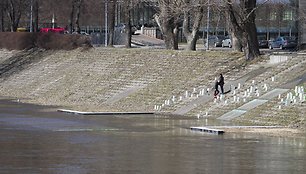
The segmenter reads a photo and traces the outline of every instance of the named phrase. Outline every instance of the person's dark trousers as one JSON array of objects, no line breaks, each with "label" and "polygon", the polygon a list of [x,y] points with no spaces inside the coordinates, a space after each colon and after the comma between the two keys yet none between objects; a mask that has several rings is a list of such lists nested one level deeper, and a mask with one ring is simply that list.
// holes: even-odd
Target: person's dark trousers
[{"label": "person's dark trousers", "polygon": [[221,90],[221,94],[224,94],[224,85],[220,85]]}]

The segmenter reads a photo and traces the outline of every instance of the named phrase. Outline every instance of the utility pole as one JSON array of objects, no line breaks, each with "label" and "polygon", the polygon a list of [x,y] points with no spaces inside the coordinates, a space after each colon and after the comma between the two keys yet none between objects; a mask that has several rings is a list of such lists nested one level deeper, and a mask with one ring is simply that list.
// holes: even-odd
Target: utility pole
[{"label": "utility pole", "polygon": [[108,0],[105,0],[105,47],[107,47],[108,43]]},{"label": "utility pole", "polygon": [[30,32],[33,32],[33,0],[31,0],[30,13]]},{"label": "utility pole", "polygon": [[209,50],[209,33],[210,19],[210,0],[208,0],[207,15],[207,43],[206,41],[207,45],[206,50]]},{"label": "utility pole", "polygon": [[55,27],[55,16],[53,11],[52,21],[51,19],[52,25],[53,30]]}]

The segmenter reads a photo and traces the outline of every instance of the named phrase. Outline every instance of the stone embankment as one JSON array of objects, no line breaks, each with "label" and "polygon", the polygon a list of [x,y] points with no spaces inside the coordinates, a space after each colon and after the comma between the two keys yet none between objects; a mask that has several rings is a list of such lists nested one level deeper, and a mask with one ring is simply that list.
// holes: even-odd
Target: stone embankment
[{"label": "stone embankment", "polygon": [[[306,73],[306,55],[294,55],[286,61],[278,64],[269,64],[269,56],[264,56],[258,60],[246,63],[242,54],[228,51],[198,51],[194,52],[153,49],[93,48],[85,51],[81,49],[69,51],[44,51],[40,50],[20,51],[14,51],[0,50],[0,96],[7,98],[13,98],[18,99],[22,102],[28,102],[46,105],[56,105],[68,109],[87,111],[114,111],[118,112],[123,111],[142,112],[146,111],[162,113],[179,113],[180,108],[192,105],[184,111],[183,115],[201,118],[217,118],[230,111],[257,97],[256,95],[252,94],[243,100],[244,91],[248,89],[256,83],[257,88],[263,89],[260,95],[299,77]],[[246,124],[294,126],[305,127],[305,101],[283,105],[278,97],[233,120]],[[213,82],[219,73],[223,73],[227,84],[232,84],[232,90],[221,99],[214,101],[213,97],[207,93],[207,89],[211,90]],[[240,88],[233,93],[233,89],[237,86],[240,82]],[[305,82],[300,82],[300,86],[305,86]],[[282,94],[281,98],[288,94]],[[294,86],[290,89],[294,91]],[[240,101],[236,99],[240,96]],[[201,97],[205,99],[199,101]],[[235,101],[232,99],[236,96]]]}]

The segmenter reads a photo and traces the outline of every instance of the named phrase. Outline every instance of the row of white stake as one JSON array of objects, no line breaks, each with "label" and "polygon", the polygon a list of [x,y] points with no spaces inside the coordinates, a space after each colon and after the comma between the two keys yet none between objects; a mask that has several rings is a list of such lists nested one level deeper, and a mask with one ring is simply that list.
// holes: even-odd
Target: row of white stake
[{"label": "row of white stake", "polygon": [[199,90],[199,92],[197,92],[196,88],[193,88],[193,92],[186,91],[183,93],[185,94],[178,97],[174,96],[173,95],[171,99],[164,100],[164,103],[160,105],[154,105],[154,110],[159,111],[164,107],[167,106],[171,106],[169,105],[174,104],[183,100],[183,99],[192,98],[197,98],[201,96],[208,95],[209,95],[210,91],[210,88],[204,89]]},{"label": "row of white stake", "polygon": [[[258,88],[255,80],[252,80],[252,85],[244,91],[242,92],[243,94],[243,96],[239,96],[239,93],[242,85],[239,83],[237,84],[237,88],[236,88],[232,86],[229,88],[234,90],[233,91],[232,93],[233,97],[232,100],[225,100],[225,98],[222,94],[215,99],[214,98],[214,103],[216,103],[221,100],[221,104],[227,105],[230,102],[234,103],[245,102],[243,103],[247,102],[247,98],[252,97],[255,92],[255,96],[258,97],[261,95],[261,90],[265,92],[267,92],[269,88],[268,85],[269,84],[264,83],[262,87],[262,89]],[[274,82],[275,80],[275,76],[271,77],[271,81]],[[201,115],[202,114],[197,114],[198,119]],[[209,114],[205,114],[203,117],[207,116]]]},{"label": "row of white stake", "polygon": [[[207,95],[211,95],[210,94],[211,89],[209,88],[203,89],[203,88],[198,91],[200,92],[197,92],[196,88],[193,88],[193,92],[185,91],[184,95],[179,96],[179,97],[174,96],[170,99],[165,100],[163,104],[159,105],[154,105],[154,110],[159,111],[164,107],[167,106],[171,106],[169,105],[174,104],[181,101],[185,98],[185,99],[190,98],[197,98],[201,96]],[[239,82],[236,89],[232,88],[232,86],[231,85],[231,89],[235,89],[233,91],[233,98],[232,102],[236,103],[241,101],[246,102],[246,98],[251,97],[254,92],[255,92],[255,96],[259,97],[260,93],[260,91],[257,87],[255,83],[255,80],[252,80],[252,86],[250,86],[245,92],[244,90],[244,94],[242,97],[242,101],[241,98],[238,96],[237,95],[238,91],[240,90],[242,85]],[[214,100],[214,101],[216,104],[218,100],[223,101],[225,105],[228,104],[228,100],[224,100],[224,95],[219,95],[221,96]],[[265,84],[263,86],[263,91],[267,91],[268,90],[268,86],[269,85]],[[275,81],[275,77],[273,77],[271,79],[273,83]]]},{"label": "row of white stake", "polygon": [[293,94],[293,92],[289,92],[287,93],[285,98],[282,98],[280,94],[278,97],[279,100],[280,98],[280,105],[278,107],[280,110],[282,107],[282,105],[287,106],[291,104],[293,104],[302,103],[306,101],[306,99],[305,90],[303,86],[296,86],[294,92]]}]

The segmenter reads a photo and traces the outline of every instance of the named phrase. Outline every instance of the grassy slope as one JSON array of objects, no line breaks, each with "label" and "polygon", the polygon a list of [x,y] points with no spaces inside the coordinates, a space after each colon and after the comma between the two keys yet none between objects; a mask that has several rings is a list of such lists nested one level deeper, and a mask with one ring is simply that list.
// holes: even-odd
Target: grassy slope
[{"label": "grassy slope", "polygon": [[[16,70],[2,74],[0,81],[0,95],[4,96],[22,98],[22,101],[30,102],[47,105],[58,105],[67,108],[86,111],[152,111],[155,104],[163,104],[165,99],[169,99],[173,96],[183,95],[186,90],[191,91],[195,88],[198,90],[199,88],[210,87],[215,77],[221,72],[225,74],[226,80],[233,80],[247,73],[264,62],[266,58],[263,58],[258,62],[245,63],[243,56],[239,53],[230,52],[200,51],[193,52],[150,49],[128,49],[106,48],[96,48],[86,51],[79,49],[71,51],[46,51],[37,53],[37,51],[23,58],[33,60],[22,65]],[[305,113],[303,110],[304,106],[299,107],[291,106],[281,111],[274,109],[272,113],[266,112],[277,107],[277,101],[271,101],[243,117],[239,120],[245,123],[296,125],[303,125],[303,121]],[[210,116],[217,117],[241,104],[230,104],[226,106],[215,104],[211,102],[204,106],[200,106],[187,114],[193,116],[199,113],[209,110]],[[114,96],[120,96],[123,92],[136,87],[142,88],[141,89],[125,98],[113,103],[108,101]],[[8,62],[8,58],[17,53],[8,53],[8,51],[2,50],[0,55],[0,63]],[[172,111],[189,102],[185,101],[172,106],[165,108],[164,112]],[[268,72],[263,75],[254,78],[259,81],[264,81],[271,76],[271,72]],[[278,67],[272,68],[273,73],[277,73],[282,72]],[[289,111],[290,118],[285,122],[281,121],[287,116]],[[301,70],[294,75],[305,71]],[[290,113],[295,113],[292,117]]]}]

